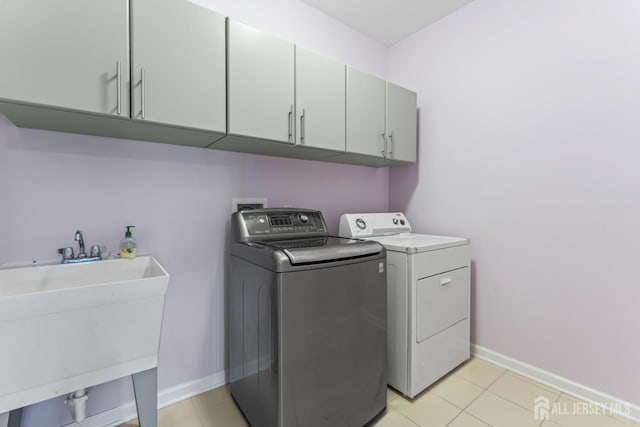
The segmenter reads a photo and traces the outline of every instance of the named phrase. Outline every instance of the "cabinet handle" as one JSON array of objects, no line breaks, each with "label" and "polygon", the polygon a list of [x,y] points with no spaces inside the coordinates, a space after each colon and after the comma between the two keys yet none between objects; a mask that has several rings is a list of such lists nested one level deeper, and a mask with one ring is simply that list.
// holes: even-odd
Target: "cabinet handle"
[{"label": "cabinet handle", "polygon": [[390,130],[388,139],[389,137],[390,146],[391,150],[387,153],[390,158],[393,158],[393,155],[395,147],[395,143],[393,135],[393,131],[391,131]]},{"label": "cabinet handle", "polygon": [[144,68],[141,68],[141,118],[145,120],[145,72]]},{"label": "cabinet handle", "polygon": [[300,117],[300,141],[301,145],[305,145],[305,110],[303,107],[302,112],[302,113]]},{"label": "cabinet handle", "polygon": [[294,142],[292,141],[293,133],[292,128],[293,106],[294,105],[290,105],[290,110],[288,114],[288,141],[290,142]]},{"label": "cabinet handle", "polygon": [[118,115],[121,115],[121,65],[120,61],[116,61],[116,78],[117,94],[117,98],[116,96],[117,102],[116,111]]},{"label": "cabinet handle", "polygon": [[440,281],[440,285],[443,286],[444,286],[448,285],[452,283],[452,278],[450,277],[446,277]]},{"label": "cabinet handle", "polygon": [[383,149],[381,152],[382,155],[385,159],[387,155],[386,149],[387,151],[387,143],[386,134],[387,133],[383,132],[381,134],[383,141],[384,144]]}]

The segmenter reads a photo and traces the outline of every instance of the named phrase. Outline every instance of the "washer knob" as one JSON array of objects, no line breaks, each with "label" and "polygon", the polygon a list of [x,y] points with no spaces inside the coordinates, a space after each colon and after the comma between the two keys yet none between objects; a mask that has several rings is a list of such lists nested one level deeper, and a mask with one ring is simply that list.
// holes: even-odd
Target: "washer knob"
[{"label": "washer knob", "polygon": [[299,214],[298,216],[298,220],[303,224],[307,224],[309,221],[309,217],[305,214]]},{"label": "washer knob", "polygon": [[402,219],[401,218],[400,223],[403,227],[405,225],[405,221],[406,220]]},{"label": "washer knob", "polygon": [[398,220],[397,218],[393,218],[393,220],[392,220],[394,225],[397,225],[398,224]]},{"label": "washer knob", "polygon": [[359,229],[364,230],[366,227],[366,223],[362,218],[358,218],[357,220],[356,218],[356,225]]}]

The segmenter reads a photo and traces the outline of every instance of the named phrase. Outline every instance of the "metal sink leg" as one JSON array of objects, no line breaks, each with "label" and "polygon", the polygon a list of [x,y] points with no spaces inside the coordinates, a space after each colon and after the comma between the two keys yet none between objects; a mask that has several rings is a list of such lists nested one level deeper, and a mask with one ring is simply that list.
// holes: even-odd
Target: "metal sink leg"
[{"label": "metal sink leg", "polygon": [[135,397],[139,423],[140,427],[157,427],[157,368],[153,368],[148,370],[139,372],[132,375]]}]

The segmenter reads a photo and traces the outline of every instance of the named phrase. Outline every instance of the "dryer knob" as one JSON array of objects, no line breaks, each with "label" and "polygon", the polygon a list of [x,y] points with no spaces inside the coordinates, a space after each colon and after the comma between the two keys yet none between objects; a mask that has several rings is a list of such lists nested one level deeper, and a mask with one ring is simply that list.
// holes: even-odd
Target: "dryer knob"
[{"label": "dryer knob", "polygon": [[356,225],[359,229],[364,230],[366,227],[366,223],[362,218],[358,218],[357,220],[356,218]]},{"label": "dryer knob", "polygon": [[298,218],[301,223],[303,224],[307,224],[309,221],[309,217],[307,215],[303,214],[299,214]]},{"label": "dryer knob", "polygon": [[393,224],[396,225],[398,224],[398,220],[397,218],[393,218]]},{"label": "dryer knob", "polygon": [[405,225],[405,221],[406,220],[402,219],[401,218],[400,223],[403,227]]}]

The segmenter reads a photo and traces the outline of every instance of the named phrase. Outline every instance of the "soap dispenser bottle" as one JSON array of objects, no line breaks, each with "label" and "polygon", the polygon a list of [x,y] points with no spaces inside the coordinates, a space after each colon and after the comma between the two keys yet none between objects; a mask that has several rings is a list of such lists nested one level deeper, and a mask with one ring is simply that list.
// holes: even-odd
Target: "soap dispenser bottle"
[{"label": "soap dispenser bottle", "polygon": [[126,228],[125,237],[121,239],[120,246],[120,257],[126,259],[132,259],[136,257],[137,251],[137,247],[136,238],[132,237],[131,228],[135,228],[135,226],[125,226]]}]

